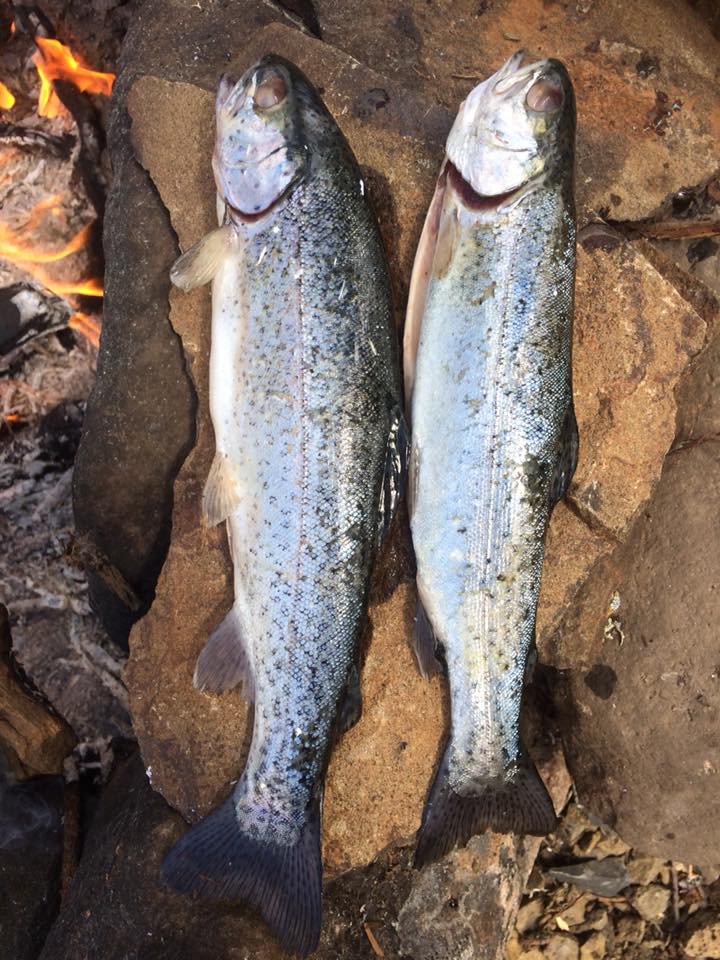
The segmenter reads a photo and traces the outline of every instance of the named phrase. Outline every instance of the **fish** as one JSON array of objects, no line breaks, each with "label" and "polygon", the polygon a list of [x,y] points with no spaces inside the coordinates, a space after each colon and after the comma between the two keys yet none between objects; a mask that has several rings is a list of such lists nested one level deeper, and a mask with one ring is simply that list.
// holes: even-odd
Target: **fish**
[{"label": "fish", "polygon": [[216,104],[216,140],[212,163],[217,191],[218,228],[185,252],[171,270],[172,283],[186,290],[213,281],[209,395],[216,450],[203,495],[203,509],[209,525],[226,524],[234,574],[234,603],[198,656],[193,685],[217,695],[236,686],[254,704],[252,738],[244,770],[229,797],[178,841],[164,859],[161,878],[173,890],[219,899],[243,901],[257,908],[284,949],[305,957],[316,948],[321,930],[322,869],[320,839],[323,780],[334,739],[360,718],[359,651],[374,560],[404,490],[408,450],[402,400],[402,377],[386,255],[361,173],[349,145],[311,83],[296,66],[278,56],[268,54],[237,79],[225,75],[219,83]]},{"label": "fish", "polygon": [[404,375],[411,433],[408,503],[417,570],[418,603],[413,641],[421,673],[428,677],[445,661],[450,693],[451,732],[427,798],[416,843],[415,863],[422,867],[484,831],[546,835],[557,822],[552,802],[520,737],[519,720],[526,669],[532,652],[546,530],[553,507],[567,491],[578,458],[578,435],[573,403],[571,355],[575,259],[574,164],[575,104],[572,82],[564,65],[552,58],[524,65],[522,50],[467,95],[448,135],[446,152],[414,261],[404,338]]}]

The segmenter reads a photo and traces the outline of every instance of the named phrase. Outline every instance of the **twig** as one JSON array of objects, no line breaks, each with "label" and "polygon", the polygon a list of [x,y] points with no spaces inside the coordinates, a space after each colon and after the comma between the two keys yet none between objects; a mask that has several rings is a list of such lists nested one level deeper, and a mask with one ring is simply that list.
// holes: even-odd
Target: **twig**
[{"label": "twig", "polygon": [[363,929],[369,941],[374,954],[378,957],[384,958],[385,954],[382,948],[378,942],[369,924],[365,922],[363,924]]},{"label": "twig", "polygon": [[679,894],[677,870],[674,862],[670,861],[670,868],[672,884],[672,906],[674,919],[676,926],[679,922],[680,917],[679,908]]},{"label": "twig", "polygon": [[624,229],[642,236],[654,239],[676,239],[710,237],[720,235],[720,221],[714,220],[670,220],[655,222],[631,221],[611,221],[607,222],[617,228]]}]

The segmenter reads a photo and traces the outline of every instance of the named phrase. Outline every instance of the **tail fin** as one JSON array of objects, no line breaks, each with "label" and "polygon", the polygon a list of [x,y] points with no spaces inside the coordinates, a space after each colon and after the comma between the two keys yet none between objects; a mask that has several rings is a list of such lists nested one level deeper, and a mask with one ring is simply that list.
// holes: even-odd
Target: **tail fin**
[{"label": "tail fin", "polygon": [[449,746],[436,775],[425,807],[417,841],[414,861],[416,868],[439,859],[455,847],[466,845],[470,838],[489,829],[499,833],[511,833],[544,836],[555,828],[557,820],[552,801],[530,758],[524,754],[513,778],[506,780],[489,780],[478,788],[474,795],[462,796],[452,790],[448,775]]},{"label": "tail fin", "polygon": [[298,843],[293,846],[283,846],[257,839],[242,832],[237,819],[233,795],[184,835],[167,854],[162,869],[162,880],[169,887],[181,893],[194,893],[210,899],[241,900],[260,910],[263,918],[284,949],[304,957],[313,952],[318,944],[321,926],[322,870],[320,846],[320,821],[319,802],[314,803]]}]

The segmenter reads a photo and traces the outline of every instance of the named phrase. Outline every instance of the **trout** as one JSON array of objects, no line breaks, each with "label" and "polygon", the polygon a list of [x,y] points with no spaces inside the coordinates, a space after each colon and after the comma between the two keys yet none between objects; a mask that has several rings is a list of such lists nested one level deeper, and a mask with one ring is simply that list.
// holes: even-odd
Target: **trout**
[{"label": "trout", "polygon": [[304,956],[317,946],[321,922],[320,814],[323,780],[334,736],[359,718],[358,645],[366,613],[370,577],[377,548],[402,493],[406,456],[399,364],[386,259],[360,171],[348,145],[314,88],[296,67],[273,54],[257,62],[236,82],[224,76],[217,91],[214,166],[220,227],[183,255],[172,269],[172,282],[187,290],[212,279],[212,328],[209,399],[217,449],[202,501],[210,525],[226,522],[234,570],[234,604],[200,653],[193,680],[198,689],[219,693],[238,685],[254,705],[252,740],[244,770],[230,796],[174,845],[163,865],[164,882],[178,891],[247,902],[258,909],[284,948]]},{"label": "trout", "polygon": [[523,65],[520,51],[491,77],[473,89],[462,105],[447,140],[446,154],[415,259],[406,325],[404,357],[406,396],[411,396],[410,517],[417,564],[418,610],[414,645],[422,673],[434,672],[439,653],[446,662],[451,698],[451,733],[425,807],[416,847],[416,864],[435,860],[483,830],[544,835],[555,826],[553,804],[519,737],[519,719],[526,663],[532,647],[546,531],[553,505],[564,495],[575,468],[578,448],[571,379],[572,314],[575,256],[573,173],[575,106],[571,81],[564,66],[554,59]]}]

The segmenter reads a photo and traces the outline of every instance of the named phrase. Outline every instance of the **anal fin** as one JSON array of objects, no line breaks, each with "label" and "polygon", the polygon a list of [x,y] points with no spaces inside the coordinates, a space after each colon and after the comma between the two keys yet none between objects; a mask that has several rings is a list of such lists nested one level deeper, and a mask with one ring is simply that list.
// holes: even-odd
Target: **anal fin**
[{"label": "anal fin", "polygon": [[566,493],[571,481],[577,465],[579,445],[577,423],[573,406],[571,402],[567,412],[561,435],[560,452],[552,478],[549,496],[552,507],[563,498]]},{"label": "anal fin", "polygon": [[421,602],[418,597],[413,624],[413,638],[412,643],[420,674],[426,680],[437,674],[442,672],[443,668],[442,662],[438,655],[440,651],[440,646],[437,642],[432,626]]},{"label": "anal fin", "polygon": [[243,634],[237,610],[234,606],[222,621],[212,632],[205,646],[198,657],[193,679],[194,686],[199,690],[214,693],[222,693],[239,685],[243,698],[254,702],[255,694],[255,686],[252,659],[247,647],[247,641]]},{"label": "anal fin", "polygon": [[213,461],[205,486],[203,494],[203,512],[209,525],[214,526],[227,519],[239,505],[240,499],[239,485],[234,467],[229,457],[217,452]]},{"label": "anal fin", "polygon": [[343,700],[341,702],[340,710],[338,715],[337,726],[339,733],[345,733],[358,722],[362,714],[362,698],[360,682],[360,675],[357,667],[353,665],[350,670]]}]

